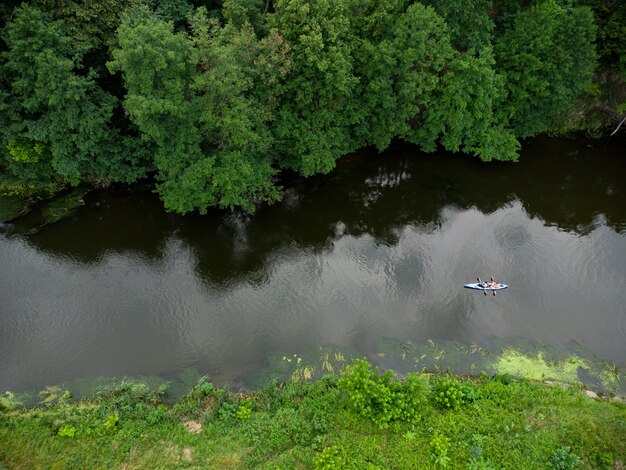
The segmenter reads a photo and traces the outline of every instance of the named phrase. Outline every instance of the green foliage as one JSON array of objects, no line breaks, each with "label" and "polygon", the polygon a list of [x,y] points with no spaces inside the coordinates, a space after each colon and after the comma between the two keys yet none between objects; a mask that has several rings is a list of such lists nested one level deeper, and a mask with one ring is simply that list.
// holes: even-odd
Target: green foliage
[{"label": "green foliage", "polygon": [[[336,379],[327,377],[317,382],[273,383],[263,390],[245,395],[215,389],[207,398],[210,407],[204,409],[202,436],[186,431],[176,405],[162,404],[156,386],[130,386],[130,380],[108,386],[97,399],[52,406],[6,410],[0,413],[0,458],[8,468],[37,468],[59,466],[66,468],[118,468],[125,464],[140,468],[179,468],[183,466],[206,468],[345,468],[364,469],[437,467],[478,469],[511,468],[574,468],[575,463],[588,468],[611,468],[626,457],[623,437],[626,412],[624,405],[601,400],[587,400],[575,386],[565,390],[519,379],[506,385],[496,379],[475,378],[470,385],[476,398],[475,406],[466,406],[441,412],[434,401],[422,405],[422,417],[419,423],[406,424],[400,419],[385,429],[379,429],[366,417],[345,409],[345,401]],[[245,419],[236,417],[242,408],[255,409]],[[194,394],[206,395],[201,385]],[[567,445],[574,441],[576,454]],[[462,386],[470,386],[468,382],[456,382]]]},{"label": "green foliage", "polygon": [[113,414],[106,417],[104,424],[105,429],[111,429],[115,427],[119,422],[119,417],[117,414]]},{"label": "green foliage", "polygon": [[427,387],[425,380],[418,374],[410,373],[403,382],[393,379],[393,372],[388,371],[381,376],[377,371],[372,370],[370,364],[364,359],[355,361],[347,367],[338,383],[339,389],[347,392],[350,402],[350,406],[360,415],[370,420],[380,428],[388,427],[393,421],[416,422],[419,418],[421,409],[426,401]]},{"label": "green foliage", "polygon": [[67,390],[62,389],[60,386],[47,386],[44,390],[40,391],[38,395],[40,399],[40,404],[47,407],[52,407],[68,403],[71,398],[71,393]]},{"label": "green foliage", "polygon": [[345,454],[345,451],[341,448],[337,446],[330,446],[323,449],[315,458],[315,470],[333,470],[349,468],[351,466],[349,460]]},{"label": "green foliage", "polygon": [[[155,144],[158,150],[155,159],[161,182],[158,189],[166,208],[182,213],[197,209],[203,213],[212,205],[227,208],[241,207],[253,212],[255,200],[270,202],[279,198],[279,189],[272,184],[275,173],[269,151],[271,139],[266,123],[271,117],[271,106],[256,96],[253,85],[257,79],[271,81],[276,74],[280,75],[284,54],[279,36],[272,34],[259,42],[250,29],[221,28],[215,21],[209,20],[204,9],[198,9],[191,19],[192,36],[174,32],[172,24],[160,20],[145,7],[132,9],[124,18],[118,31],[119,47],[113,51],[114,60],[108,64],[111,71],[121,71],[128,91],[124,105],[132,120],[142,132],[143,138]],[[261,65],[274,66],[274,70],[260,69]]]},{"label": "green foliage", "polygon": [[201,376],[196,380],[196,384],[189,390],[187,394],[180,398],[173,408],[174,413],[179,416],[188,415],[193,415],[197,414],[201,411],[201,407],[207,398],[216,396],[216,391],[213,385],[206,376]]},{"label": "green foliage", "polygon": [[495,470],[496,468],[491,462],[491,461],[482,457],[477,458],[472,458],[468,461],[467,470]]},{"label": "green foliage", "polygon": [[475,396],[473,389],[469,384],[462,384],[453,380],[444,379],[436,382],[436,383],[432,391],[432,396],[435,403],[442,408],[449,409],[458,410],[464,405],[474,400]]},{"label": "green foliage", "polygon": [[109,417],[113,415],[120,419],[127,419],[133,417],[144,416],[153,407],[161,403],[161,401],[166,392],[167,386],[164,384],[154,387],[140,381],[125,380],[99,387],[96,397],[102,415],[106,417],[107,422],[113,418]]},{"label": "green foliage", "polygon": [[580,463],[580,459],[577,455],[572,452],[570,447],[565,446],[555,450],[552,455],[550,459],[550,464],[554,470],[573,470],[578,467]]},{"label": "green foliage", "polygon": [[253,27],[258,36],[267,34],[267,26],[264,18],[262,14],[268,4],[267,0],[224,0],[222,9],[222,13],[226,21],[236,28],[241,28],[249,25]]},{"label": "green foliage", "polygon": [[626,3],[617,1],[597,0],[578,0],[578,4],[587,6],[593,11],[596,23],[598,27],[598,40],[596,45],[600,59],[604,65],[615,69],[620,72],[623,77],[626,78]]},{"label": "green foliage", "polygon": [[493,6],[493,0],[426,0],[421,3],[434,7],[450,27],[451,42],[457,49],[479,51],[490,45],[491,39],[491,33],[495,26],[489,15],[490,11]]},{"label": "green foliage", "polygon": [[76,430],[75,426],[66,424],[59,429],[58,434],[59,436],[72,438],[76,435]]},{"label": "green foliage", "polygon": [[275,146],[281,166],[290,168],[306,176],[318,173],[327,173],[334,168],[336,159],[360,146],[352,137],[349,127],[360,119],[353,105],[358,78],[354,75],[351,57],[350,0],[277,0],[274,5],[276,11],[270,18],[270,26],[278,30],[288,46],[292,64],[287,74],[276,89],[277,96],[281,104],[274,123]]},{"label": "green foliage", "polygon": [[470,440],[470,458],[467,464],[467,470],[495,470],[495,467],[489,458],[485,457],[483,448],[485,443],[485,439],[483,435],[477,434],[473,434]]},{"label": "green foliage", "polygon": [[142,175],[144,170],[137,166],[143,156],[134,139],[122,135],[111,123],[117,100],[101,88],[97,82],[98,77],[95,69],[81,70],[83,50],[72,44],[63,21],[55,20],[48,14],[25,4],[15,10],[12,20],[5,29],[6,41],[9,49],[2,54],[4,61],[4,72],[0,78],[5,80],[7,92],[3,104],[3,125],[0,129],[0,164],[15,184],[33,184],[54,188],[69,183],[76,185],[81,181],[109,179],[130,182]]},{"label": "green foliage", "polygon": [[439,432],[435,432],[429,444],[430,448],[430,456],[433,463],[436,467],[442,468],[446,468],[450,462],[450,458],[448,454],[450,446],[450,442],[448,438]]},{"label": "green foliage", "polygon": [[236,417],[241,420],[245,420],[250,418],[254,404],[253,400],[249,398],[239,401],[239,405],[236,413]]},{"label": "green foliage", "polygon": [[505,95],[503,77],[495,72],[493,54],[490,48],[484,48],[477,56],[467,53],[457,53],[449,65],[449,71],[442,77],[440,85],[435,93],[436,97],[424,113],[424,121],[422,127],[416,131],[411,140],[417,143],[426,151],[435,151],[437,140],[446,149],[456,152],[460,150],[477,155],[484,161],[499,160],[516,160],[520,145],[511,131],[498,122],[494,109]]},{"label": "green foliage", "polygon": [[7,390],[4,394],[0,395],[0,412],[12,410],[17,408],[22,405],[21,400],[13,393]]},{"label": "green foliage", "polygon": [[541,0],[514,15],[512,28],[504,31],[496,40],[495,47],[497,67],[505,77],[505,88],[508,94],[499,107],[499,122],[509,122],[516,135],[520,137],[529,137],[547,130],[551,119],[555,114],[569,108],[573,100],[587,87],[596,64],[596,56],[593,43],[595,39],[595,27],[591,13],[587,8],[562,6],[554,0]]},{"label": "green foliage", "polygon": [[[275,180],[282,169],[291,169],[305,176],[331,172],[340,156],[370,144],[383,151],[395,137],[416,143],[426,152],[439,148],[478,156],[482,161],[517,161],[520,145],[518,140],[544,132],[566,132],[581,129],[598,134],[618,117],[626,74],[626,5],[606,0],[497,0],[425,0],[421,2],[365,0],[116,0],[88,1],[34,0],[28,3],[10,2],[0,7],[0,24],[5,42],[0,63],[0,194],[27,195],[55,192],[77,184],[131,183],[149,174],[168,211],[205,213],[210,206],[253,212],[259,203],[273,203],[282,197]],[[604,69],[595,75],[596,93],[588,92],[596,64],[595,41]]]},{"label": "green foliage", "polygon": [[176,30],[182,29],[187,25],[189,16],[192,14],[194,9],[192,3],[186,0],[156,0],[152,2],[148,2],[148,4],[153,4],[153,9],[157,17],[162,20],[174,24]]},{"label": "green foliage", "polygon": [[72,2],[67,2],[60,0],[31,0],[30,4],[50,14],[57,20],[62,20],[66,27],[67,33],[74,46],[83,50],[93,49],[106,45],[111,45],[114,41],[115,31],[119,24],[121,11],[138,2],[134,0],[100,0],[96,2],[83,0]]},{"label": "green foliage", "polygon": [[371,10],[366,10],[355,25],[360,47],[355,50],[355,73],[359,78],[358,91],[359,107],[352,112],[363,113],[354,126],[356,135],[363,144],[370,143],[383,151],[395,136],[419,143],[425,149],[428,145],[418,133],[424,119],[422,113],[435,103],[433,95],[440,83],[440,74],[454,54],[444,20],[431,8],[416,2],[403,12],[402,2],[374,3]]}]

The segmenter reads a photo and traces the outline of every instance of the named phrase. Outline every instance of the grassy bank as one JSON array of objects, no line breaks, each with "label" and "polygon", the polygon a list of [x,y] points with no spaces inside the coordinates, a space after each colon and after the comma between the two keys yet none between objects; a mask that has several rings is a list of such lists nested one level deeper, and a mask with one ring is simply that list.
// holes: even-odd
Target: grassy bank
[{"label": "grassy bank", "polygon": [[464,378],[458,376],[409,374],[400,381],[389,373],[381,377],[366,361],[355,361],[339,377],[327,376],[313,384],[305,381],[271,382],[259,392],[235,393],[216,389],[204,379],[175,404],[163,404],[165,387],[151,388],[143,383],[126,381],[102,388],[95,399],[73,403],[61,389],[49,388],[42,395],[39,407],[26,409],[19,406],[11,395],[5,395],[0,402],[0,462],[7,468],[350,468],[622,468],[626,459],[626,405],[588,397],[577,387],[547,386],[539,382],[514,379],[507,375]]}]

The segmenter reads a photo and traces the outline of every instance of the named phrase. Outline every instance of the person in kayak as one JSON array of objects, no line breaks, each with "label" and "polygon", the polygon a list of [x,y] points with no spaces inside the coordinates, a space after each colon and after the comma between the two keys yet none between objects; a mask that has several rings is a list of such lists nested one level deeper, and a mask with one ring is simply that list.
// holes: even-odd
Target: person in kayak
[{"label": "person in kayak", "polygon": [[493,296],[496,296],[496,290],[495,290],[498,286],[499,285],[494,279],[492,275],[489,282],[485,281],[481,281],[479,277],[477,277],[477,280],[479,284],[484,290],[483,289],[483,293],[486,297],[487,293],[486,289],[489,288],[495,289],[491,292],[493,292]]},{"label": "person in kayak", "polygon": [[493,276],[490,277],[490,282],[486,284],[490,287],[494,289],[492,292],[493,292],[493,296],[496,296],[496,290],[499,284],[494,280]]},{"label": "person in kayak", "polygon": [[[479,286],[485,289],[488,287],[489,287],[489,283],[485,281],[480,281],[482,280],[478,277],[476,278],[479,284]],[[486,297],[487,293],[486,290],[483,290],[483,293]]]}]

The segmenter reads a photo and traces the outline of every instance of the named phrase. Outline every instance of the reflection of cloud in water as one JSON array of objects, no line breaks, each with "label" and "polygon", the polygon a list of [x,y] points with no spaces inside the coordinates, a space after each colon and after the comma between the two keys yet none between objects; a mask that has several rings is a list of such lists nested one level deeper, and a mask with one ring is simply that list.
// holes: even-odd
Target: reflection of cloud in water
[{"label": "reflection of cloud in water", "polygon": [[364,207],[368,207],[377,202],[386,190],[399,187],[402,183],[411,179],[411,175],[407,168],[407,162],[403,161],[400,169],[395,168],[391,171],[385,167],[379,167],[375,176],[365,178],[364,185],[369,190],[359,193],[356,192],[352,194],[352,198],[360,199]]},{"label": "reflection of cloud in water", "polygon": [[[267,255],[260,267],[260,283],[245,277],[221,284],[206,283],[199,274],[197,250],[173,237],[165,243],[159,262],[127,254],[106,254],[97,262],[85,264],[43,254],[21,240],[0,238],[0,261],[9,275],[0,284],[0,323],[0,388],[39,381],[52,382],[93,374],[174,374],[191,365],[223,381],[263,365],[268,350],[300,350],[307,345],[332,344],[371,352],[380,337],[418,340],[433,337],[470,342],[486,336],[506,337],[516,335],[561,346],[573,339],[603,356],[618,360],[626,358],[623,311],[626,276],[626,238],[603,225],[584,236],[545,226],[540,219],[530,219],[518,201],[486,215],[476,209],[462,210],[452,205],[442,209],[438,225],[409,225],[396,230],[394,245],[381,243],[370,234],[345,235],[339,223],[335,228],[338,237],[323,250],[304,248],[296,244],[284,245]],[[493,275],[512,287],[494,298],[461,288],[476,277]],[[246,222],[236,220],[229,227],[248,237]]]}]

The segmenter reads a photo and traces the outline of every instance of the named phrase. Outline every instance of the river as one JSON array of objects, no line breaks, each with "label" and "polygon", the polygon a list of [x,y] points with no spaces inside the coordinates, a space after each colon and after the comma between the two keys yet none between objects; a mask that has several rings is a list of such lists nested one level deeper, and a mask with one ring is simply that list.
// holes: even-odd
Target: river
[{"label": "river", "polygon": [[[170,378],[191,366],[220,383],[235,383],[266,366],[272,352],[295,353],[321,346],[375,356],[385,338],[416,343],[431,339],[472,344],[526,340],[561,348],[579,347],[618,364],[626,364],[626,145],[622,144],[540,138],[525,143],[519,163],[483,163],[463,155],[422,154],[413,146],[398,143],[382,154],[367,149],[340,159],[332,174],[304,179],[290,176],[282,203],[260,207],[252,217],[213,209],[206,216],[166,214],[154,193],[101,189],[85,195],[85,204],[69,218],[48,226],[35,235],[19,235],[29,218],[2,227],[0,243],[0,390],[18,390],[90,376],[156,375]],[[492,275],[511,286],[494,297],[462,288],[464,283]]]}]

